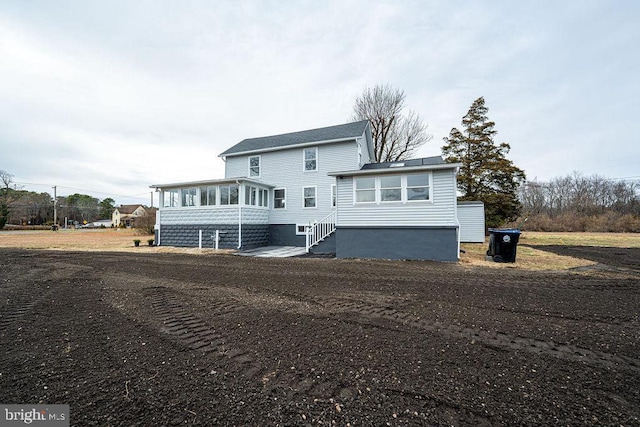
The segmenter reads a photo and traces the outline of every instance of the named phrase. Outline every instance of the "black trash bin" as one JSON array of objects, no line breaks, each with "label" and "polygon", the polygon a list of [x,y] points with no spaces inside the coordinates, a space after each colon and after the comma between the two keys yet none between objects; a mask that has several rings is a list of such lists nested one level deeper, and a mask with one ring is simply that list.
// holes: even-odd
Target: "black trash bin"
[{"label": "black trash bin", "polygon": [[492,257],[494,262],[515,262],[517,245],[521,232],[517,229],[489,229],[490,236],[489,243],[489,248],[487,252],[487,255]]}]

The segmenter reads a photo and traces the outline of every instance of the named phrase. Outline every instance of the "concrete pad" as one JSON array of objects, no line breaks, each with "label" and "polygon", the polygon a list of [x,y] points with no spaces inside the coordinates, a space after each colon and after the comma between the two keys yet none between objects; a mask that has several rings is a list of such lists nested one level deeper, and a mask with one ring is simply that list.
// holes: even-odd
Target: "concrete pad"
[{"label": "concrete pad", "polygon": [[267,246],[253,249],[245,250],[235,254],[241,256],[258,257],[290,257],[302,255],[306,253],[306,249],[304,247],[288,246]]}]

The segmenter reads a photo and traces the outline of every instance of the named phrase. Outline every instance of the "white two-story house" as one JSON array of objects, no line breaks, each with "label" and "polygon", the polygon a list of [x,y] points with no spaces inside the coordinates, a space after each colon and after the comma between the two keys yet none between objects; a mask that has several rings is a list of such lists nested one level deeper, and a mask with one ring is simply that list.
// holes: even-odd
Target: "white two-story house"
[{"label": "white two-story house", "polygon": [[159,245],[245,249],[261,246],[306,246],[309,251],[334,252],[337,257],[350,258],[423,259],[456,261],[459,253],[459,230],[456,199],[456,175],[459,164],[445,163],[440,156],[389,163],[373,163],[373,144],[369,121],[352,123],[273,136],[245,139],[219,155],[225,162],[225,179],[152,185],[160,194],[160,207],[156,223],[156,240]]}]

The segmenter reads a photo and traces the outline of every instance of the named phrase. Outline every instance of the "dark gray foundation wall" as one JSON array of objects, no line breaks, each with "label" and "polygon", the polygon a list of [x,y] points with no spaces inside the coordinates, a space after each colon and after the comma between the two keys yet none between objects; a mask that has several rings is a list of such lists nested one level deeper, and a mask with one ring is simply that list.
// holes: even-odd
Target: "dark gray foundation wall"
[{"label": "dark gray foundation wall", "polygon": [[[202,225],[161,225],[160,231],[159,242],[160,246],[193,247],[198,247],[199,243],[199,230],[203,230],[203,235],[202,244],[203,248],[211,248],[215,247],[215,236],[216,230],[220,231],[219,249],[237,249],[238,245],[238,236],[239,230],[237,224],[204,224]],[[250,225],[246,224],[242,226],[242,249],[248,249],[261,246],[265,246],[269,244],[269,225]],[[158,234],[156,230],[156,242],[158,242]]]},{"label": "dark gray foundation wall", "polygon": [[386,228],[364,227],[339,227],[336,231],[336,258],[372,258],[402,260],[400,259],[415,260],[458,261],[457,227],[438,227],[422,228],[406,227]]},{"label": "dark gray foundation wall", "polygon": [[269,245],[276,246],[294,246],[305,247],[306,243],[306,239],[304,235],[296,235],[296,224],[269,224]]}]

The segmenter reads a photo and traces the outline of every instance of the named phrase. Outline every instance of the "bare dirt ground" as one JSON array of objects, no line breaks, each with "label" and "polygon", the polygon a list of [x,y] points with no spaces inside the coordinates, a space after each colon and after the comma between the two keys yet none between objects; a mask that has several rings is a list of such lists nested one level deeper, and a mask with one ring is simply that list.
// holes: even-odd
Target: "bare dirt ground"
[{"label": "bare dirt ground", "polygon": [[487,268],[462,264],[321,259],[276,259],[152,252],[81,252],[0,248],[0,396],[2,403],[70,404],[72,425],[352,425],[640,425],[640,272],[636,252],[618,249],[623,255],[589,249],[587,256],[605,269],[578,271],[530,271]]}]

